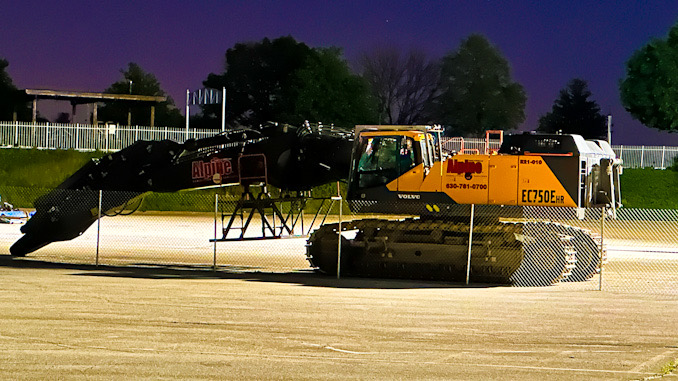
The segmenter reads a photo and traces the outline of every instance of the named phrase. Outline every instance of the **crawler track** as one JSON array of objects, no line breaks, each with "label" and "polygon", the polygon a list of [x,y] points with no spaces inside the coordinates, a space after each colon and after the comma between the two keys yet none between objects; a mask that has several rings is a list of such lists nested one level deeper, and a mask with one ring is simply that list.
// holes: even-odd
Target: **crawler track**
[{"label": "crawler track", "polygon": [[[590,278],[597,270],[600,257],[600,246],[589,231],[563,224],[544,222],[501,222],[494,224],[481,224],[474,227],[471,257],[470,282],[509,284],[520,286],[546,286],[563,281],[582,281]],[[350,276],[465,281],[467,268],[469,228],[468,224],[433,220],[408,219],[399,221],[367,219],[342,223],[342,246],[341,275]],[[337,267],[337,224],[327,224],[315,231],[308,240],[307,257],[312,266],[325,273],[335,274]]]}]

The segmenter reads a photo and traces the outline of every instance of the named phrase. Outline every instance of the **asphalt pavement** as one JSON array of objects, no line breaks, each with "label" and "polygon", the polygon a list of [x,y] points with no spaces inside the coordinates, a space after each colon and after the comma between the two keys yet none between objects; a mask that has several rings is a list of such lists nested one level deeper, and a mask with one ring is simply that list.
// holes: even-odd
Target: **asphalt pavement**
[{"label": "asphalt pavement", "polygon": [[159,267],[114,267],[49,263],[0,255],[0,366],[0,379],[315,379],[573,380],[619,380],[655,378],[666,364],[678,358],[678,299],[671,297],[617,293],[564,285],[533,288],[367,279],[337,279],[305,271],[270,273],[232,271],[224,266],[218,271]]}]

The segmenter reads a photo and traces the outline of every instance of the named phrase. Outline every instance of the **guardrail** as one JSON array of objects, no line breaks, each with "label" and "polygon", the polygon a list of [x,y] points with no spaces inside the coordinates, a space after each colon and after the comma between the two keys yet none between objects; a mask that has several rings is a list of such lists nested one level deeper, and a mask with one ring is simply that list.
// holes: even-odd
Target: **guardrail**
[{"label": "guardrail", "polygon": [[[116,151],[126,147],[138,140],[160,140],[167,139],[179,142],[185,141],[187,137],[185,128],[136,126],[72,124],[11,122],[0,122],[0,147],[11,147],[49,149],[72,149],[84,151]],[[678,156],[678,147],[666,146],[642,146],[612,145],[613,149],[619,158],[623,159],[625,168],[642,168],[649,167],[664,169],[671,166]],[[443,138],[443,145],[445,150],[458,152],[462,150],[484,152],[485,146],[485,140],[481,138]],[[190,129],[188,138],[202,138],[212,136],[218,132],[217,130],[203,129]],[[490,139],[490,149],[499,149],[499,141],[495,139]]]}]

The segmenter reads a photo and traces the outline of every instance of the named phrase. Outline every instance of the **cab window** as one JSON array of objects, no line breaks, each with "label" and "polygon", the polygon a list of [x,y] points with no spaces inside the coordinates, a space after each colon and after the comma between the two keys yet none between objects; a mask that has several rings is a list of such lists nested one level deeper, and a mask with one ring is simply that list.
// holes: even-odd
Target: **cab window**
[{"label": "cab window", "polygon": [[387,184],[417,165],[421,163],[421,147],[411,137],[395,136],[380,136],[376,137],[364,138],[361,142],[360,148],[361,155],[358,162],[358,183],[360,188],[379,186]]}]

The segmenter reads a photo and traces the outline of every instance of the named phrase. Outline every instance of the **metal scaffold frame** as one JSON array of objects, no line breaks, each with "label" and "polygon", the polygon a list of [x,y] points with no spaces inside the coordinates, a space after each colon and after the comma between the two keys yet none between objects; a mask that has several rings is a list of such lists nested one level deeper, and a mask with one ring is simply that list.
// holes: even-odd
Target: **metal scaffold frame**
[{"label": "metal scaffold frame", "polygon": [[[334,204],[334,199],[312,197],[310,191],[304,192],[283,193],[278,197],[273,197],[269,191],[266,158],[262,153],[252,155],[242,155],[238,158],[239,182],[243,190],[232,211],[227,208],[232,202],[220,201],[217,194],[215,205],[215,225],[217,216],[221,215],[222,235],[221,239],[215,235],[213,242],[272,239],[307,236],[311,231],[321,215],[320,226],[324,223]],[[305,227],[304,212],[309,200],[319,200],[320,204],[310,224]],[[252,225],[255,215],[260,221],[260,234],[246,234]],[[247,168],[248,176],[243,176],[243,168]],[[253,187],[259,187],[259,192],[253,192]],[[298,227],[301,234],[296,234]],[[231,232],[236,232],[235,237]]]}]

